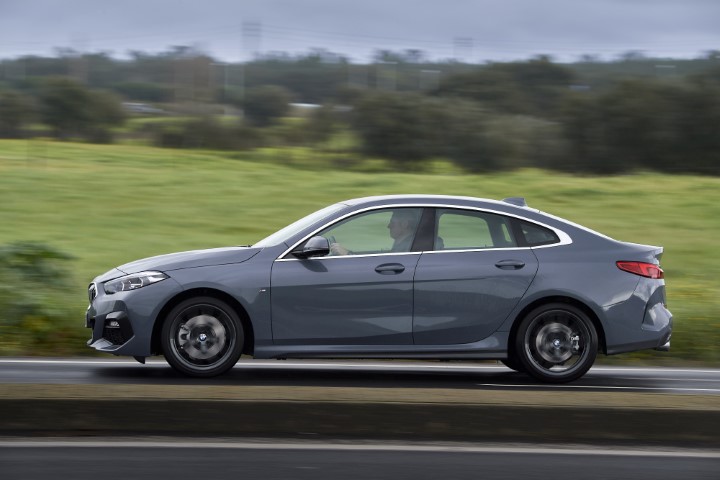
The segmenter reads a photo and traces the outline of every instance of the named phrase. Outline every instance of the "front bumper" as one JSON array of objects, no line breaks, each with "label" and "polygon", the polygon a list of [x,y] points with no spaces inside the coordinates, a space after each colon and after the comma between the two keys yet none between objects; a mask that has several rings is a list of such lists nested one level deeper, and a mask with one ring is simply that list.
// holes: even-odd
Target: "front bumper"
[{"label": "front bumper", "polygon": [[154,325],[163,306],[173,297],[183,290],[172,277],[162,281],[136,290],[106,294],[100,282],[94,284],[96,295],[91,301],[86,312],[85,326],[93,331],[87,345],[96,350],[117,355],[124,355],[144,357],[152,355],[152,337]]}]

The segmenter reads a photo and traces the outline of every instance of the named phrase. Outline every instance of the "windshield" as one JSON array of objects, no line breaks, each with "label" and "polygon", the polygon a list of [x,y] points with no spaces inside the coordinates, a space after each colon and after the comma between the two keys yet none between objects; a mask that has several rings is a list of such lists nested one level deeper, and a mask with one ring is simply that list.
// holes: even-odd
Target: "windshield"
[{"label": "windshield", "polygon": [[324,208],[308,215],[287,226],[267,237],[254,244],[253,247],[257,247],[262,248],[288,242],[286,241],[314,223],[321,220],[346,207],[346,205],[338,203]]}]

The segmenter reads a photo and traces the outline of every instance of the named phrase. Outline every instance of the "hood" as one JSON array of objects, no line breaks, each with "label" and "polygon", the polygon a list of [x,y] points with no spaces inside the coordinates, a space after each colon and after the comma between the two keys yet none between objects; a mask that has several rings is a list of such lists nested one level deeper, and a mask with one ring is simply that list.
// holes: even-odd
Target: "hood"
[{"label": "hood", "polygon": [[211,266],[238,263],[243,262],[251,258],[261,250],[260,248],[244,247],[228,247],[226,248],[219,248],[181,252],[163,255],[142,259],[119,266],[117,270],[129,274],[145,271],[150,271],[154,270],[166,272],[174,270],[206,266]]}]

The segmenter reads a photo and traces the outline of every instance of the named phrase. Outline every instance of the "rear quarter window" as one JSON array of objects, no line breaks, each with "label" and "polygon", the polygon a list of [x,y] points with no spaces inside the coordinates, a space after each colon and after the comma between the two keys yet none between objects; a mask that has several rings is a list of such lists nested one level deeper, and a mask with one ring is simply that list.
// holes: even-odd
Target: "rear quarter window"
[{"label": "rear quarter window", "polygon": [[555,244],[560,242],[560,240],[556,233],[550,229],[530,222],[523,221],[519,221],[519,229],[527,246],[538,246]]}]

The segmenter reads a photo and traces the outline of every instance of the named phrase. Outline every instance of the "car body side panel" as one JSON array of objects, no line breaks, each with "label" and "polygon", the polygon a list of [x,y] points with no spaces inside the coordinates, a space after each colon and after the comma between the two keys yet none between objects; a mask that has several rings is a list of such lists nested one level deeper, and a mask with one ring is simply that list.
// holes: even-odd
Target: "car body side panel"
[{"label": "car body side panel", "polygon": [[[648,279],[618,270],[615,260],[657,262],[662,251],[659,247],[624,244],[531,208],[513,206],[508,203],[463,197],[417,196],[377,197],[347,201],[344,208],[285,239],[286,243],[264,248],[234,248],[180,253],[133,262],[124,266],[125,271],[114,269],[94,279],[100,289],[103,282],[140,269],[165,271],[171,278],[140,289],[109,295],[100,292],[88,309],[88,326],[93,327],[92,348],[120,355],[147,356],[151,354],[151,341],[154,323],[162,321],[159,315],[168,302],[191,289],[215,289],[233,297],[247,312],[253,327],[256,358],[283,357],[466,358],[506,358],[510,331],[525,309],[535,302],[558,296],[570,297],[586,305],[601,323],[609,354],[659,346],[668,340],[672,327],[672,317],[665,304],[664,281]],[[411,342],[412,314],[384,332],[394,331],[403,338],[398,342],[383,333],[381,342],[369,329],[375,320],[382,320],[386,315],[363,315],[363,332],[348,345],[346,334],[340,333],[332,344],[314,345],[299,341],[293,345],[277,344],[273,339],[271,270],[274,261],[328,223],[359,211],[390,206],[452,206],[490,211],[538,222],[563,232],[563,245],[537,247],[526,251],[537,258],[537,271],[524,295],[518,293],[524,283],[507,276],[492,287],[488,298],[471,268],[461,260],[457,269],[458,283],[454,284],[452,273],[437,274],[437,270],[418,270],[415,278],[401,280],[402,303],[417,311],[417,330],[421,339],[417,345]],[[305,340],[317,338],[317,332],[303,332],[291,324],[304,317],[314,323],[313,313],[302,308],[309,295],[287,295],[290,304],[278,303],[278,308],[287,310],[284,322]],[[124,313],[132,324],[133,337],[122,345],[113,345],[103,337],[104,320],[109,316]],[[491,298],[512,311],[497,325],[500,312],[483,316],[478,329],[470,325],[471,311],[490,303]],[[335,296],[321,301],[338,302],[346,293],[328,283],[313,294]],[[449,306],[454,309],[443,318],[442,310]],[[374,305],[361,303],[359,308],[369,310]],[[520,295],[521,299],[512,307],[512,300]],[[414,279],[419,286],[414,293],[412,287]],[[288,285],[299,279],[286,278]],[[427,255],[413,254],[413,258],[419,259]]]},{"label": "car body side panel", "polygon": [[[538,268],[537,259],[530,249],[493,249],[476,251],[423,253],[415,277],[415,289],[413,331],[414,340],[417,345],[471,343],[484,339],[496,331],[523,296],[533,280]],[[495,265],[504,262],[518,262],[518,267],[500,268]]]},{"label": "car body side panel", "polygon": [[640,277],[629,275],[621,275],[621,271],[615,266],[611,252],[607,249],[598,248],[591,250],[586,249],[577,243],[569,245],[533,249],[539,263],[537,275],[525,296],[516,309],[501,326],[500,330],[510,330],[518,315],[523,309],[532,303],[547,297],[564,296],[572,298],[585,304],[602,320],[602,307],[621,303],[629,299],[635,289]]},{"label": "car body side panel", "polygon": [[185,290],[198,289],[212,289],[228,294],[238,301],[246,312],[252,324],[255,346],[272,343],[272,338],[270,304],[270,267],[273,256],[277,253],[270,251],[263,251],[251,260],[238,264],[224,265],[177,270],[172,272],[172,276],[183,285]]},{"label": "car body side panel", "polygon": [[615,264],[617,260],[628,260],[633,253],[637,255],[635,247],[624,248],[620,242],[608,241],[591,249],[585,248],[578,242],[565,246],[533,249],[540,264],[536,278],[523,299],[500,329],[510,331],[515,321],[521,321],[520,312],[533,303],[551,297],[567,297],[578,301],[590,308],[600,322],[609,354],[660,346],[666,342],[672,327],[672,316],[664,305],[664,281],[645,278],[619,270]]}]

